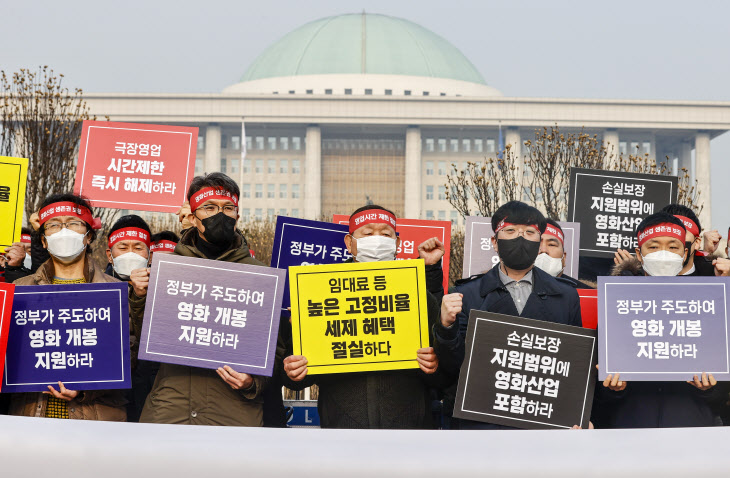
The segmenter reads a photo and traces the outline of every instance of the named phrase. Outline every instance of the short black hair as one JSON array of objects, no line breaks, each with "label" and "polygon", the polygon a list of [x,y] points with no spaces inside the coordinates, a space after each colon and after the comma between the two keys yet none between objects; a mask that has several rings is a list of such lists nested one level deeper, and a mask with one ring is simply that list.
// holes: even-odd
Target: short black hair
[{"label": "short black hair", "polygon": [[685,216],[696,224],[699,230],[702,231],[702,228],[698,218],[695,213],[692,209],[686,206],[679,204],[670,204],[661,209],[661,211],[675,216],[678,215]]},{"label": "short black hair", "polygon": [[141,229],[146,231],[151,236],[151,231],[148,225],[144,219],[137,215],[124,215],[118,219],[111,228],[109,232],[109,236],[110,236],[120,229],[132,227]]},{"label": "short black hair", "polygon": [[557,222],[552,219],[548,218],[546,218],[546,224],[548,224],[552,226],[558,230],[564,235],[564,232],[561,226]]},{"label": "short black hair", "polygon": [[496,231],[498,224],[504,220],[511,223],[522,225],[537,225],[540,232],[543,233],[547,224],[545,216],[536,208],[520,201],[513,200],[506,203],[498,208],[492,217],[492,228]]},{"label": "short black hair", "polygon": [[352,216],[353,216],[363,211],[373,209],[386,211],[394,216],[396,215],[391,211],[384,207],[377,205],[365,205],[355,210],[351,215]]},{"label": "short black hair", "polygon": [[[62,202],[70,202],[86,208],[90,211],[93,217],[95,217],[93,209],[87,199],[79,195],[71,193],[63,193],[59,194],[53,194],[46,197],[39,207],[39,211],[53,203]],[[89,240],[89,246],[87,246],[87,254],[92,252],[90,245],[93,243],[97,236],[96,232],[93,228],[91,224],[86,223]],[[45,224],[38,230],[43,236],[45,232]]]},{"label": "short black hair", "polygon": [[30,235],[31,233],[31,229],[28,227],[22,227],[21,230],[21,234],[25,234]]},{"label": "short black hair", "polygon": [[637,227],[636,232],[637,237],[642,232],[648,228],[663,223],[670,223],[678,226],[687,231],[682,221],[671,214],[663,211],[658,212],[650,215],[643,219]]},{"label": "short black hair", "polygon": [[165,230],[166,231],[161,231],[151,236],[151,241],[152,243],[160,241],[165,240],[177,243],[180,241],[178,235],[171,231]]},{"label": "short black hair", "polygon": [[187,194],[188,202],[192,197],[192,196],[200,190],[209,187],[213,187],[220,188],[240,198],[240,190],[236,182],[226,175],[219,172],[212,173],[194,177],[190,184]]}]

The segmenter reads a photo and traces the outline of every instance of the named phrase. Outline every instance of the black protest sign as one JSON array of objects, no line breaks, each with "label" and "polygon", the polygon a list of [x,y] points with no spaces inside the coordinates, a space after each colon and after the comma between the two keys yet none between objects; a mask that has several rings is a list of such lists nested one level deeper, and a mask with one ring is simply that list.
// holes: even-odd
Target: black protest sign
[{"label": "black protest sign", "polygon": [[676,202],[678,191],[678,177],[670,176],[571,168],[568,213],[568,221],[579,222],[581,226],[580,239],[580,256],[601,257],[612,258],[617,249],[626,249],[632,252],[637,247],[636,228],[645,217],[658,211],[668,204]]},{"label": "black protest sign", "polygon": [[597,356],[596,349],[597,334],[594,330],[475,310],[471,310],[465,345],[466,354],[461,368],[453,416],[460,418],[527,429],[568,429],[575,425],[588,428],[595,384]]}]

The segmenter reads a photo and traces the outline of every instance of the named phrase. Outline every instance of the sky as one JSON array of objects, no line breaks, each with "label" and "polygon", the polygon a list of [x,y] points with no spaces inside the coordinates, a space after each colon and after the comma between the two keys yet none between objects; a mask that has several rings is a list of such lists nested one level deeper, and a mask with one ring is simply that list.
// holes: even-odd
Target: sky
[{"label": "sky", "polygon": [[[469,58],[489,84],[507,96],[536,97],[605,98],[730,101],[729,27],[730,1],[583,1],[393,0],[227,1],[211,0],[195,2],[160,0],[114,2],[86,1],[34,1],[0,0],[0,12],[4,20],[0,35],[0,69],[9,72],[46,64],[65,76],[65,85],[89,92],[218,92],[237,81],[261,51],[291,30],[320,17],[364,11],[402,17],[419,24],[449,40]],[[730,177],[730,132],[712,141],[712,203],[713,227],[726,231],[730,223],[727,192],[723,179]]]}]

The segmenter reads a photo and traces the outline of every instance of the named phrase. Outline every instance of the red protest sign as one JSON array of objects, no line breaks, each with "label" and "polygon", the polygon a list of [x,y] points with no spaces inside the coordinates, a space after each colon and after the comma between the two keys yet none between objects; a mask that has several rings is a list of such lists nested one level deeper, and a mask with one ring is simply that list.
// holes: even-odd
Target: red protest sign
[{"label": "red protest sign", "polygon": [[597,297],[597,290],[593,289],[577,289],[580,301],[582,324],[583,328],[596,329],[597,327],[598,304]]},{"label": "red protest sign", "polygon": [[15,284],[0,283],[0,385],[2,382],[3,373],[5,368],[4,366],[10,322],[12,317],[12,306]]},{"label": "red protest sign", "polygon": [[[419,257],[418,250],[418,246],[426,240],[435,237],[442,241],[445,247],[445,253],[442,261],[442,265],[444,280],[444,289],[448,292],[449,276],[450,242],[451,236],[451,222],[447,221],[425,220],[406,219],[398,218],[397,221],[396,230],[401,240],[401,245],[397,251],[396,259],[414,259]],[[349,215],[334,214],[333,218],[333,222],[346,225],[349,224]]]},{"label": "red protest sign", "polygon": [[188,127],[95,121],[84,121],[82,131],[74,192],[85,196],[97,207],[166,212],[176,212],[186,200],[186,191],[194,173],[198,131],[198,127]]}]

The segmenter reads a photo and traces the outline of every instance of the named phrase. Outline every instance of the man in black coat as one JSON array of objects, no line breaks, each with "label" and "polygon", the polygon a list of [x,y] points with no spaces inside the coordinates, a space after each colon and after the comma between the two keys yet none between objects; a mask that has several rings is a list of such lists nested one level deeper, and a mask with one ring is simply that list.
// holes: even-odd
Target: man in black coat
[{"label": "man in black coat", "polygon": [[593,287],[563,273],[565,267],[567,254],[564,248],[564,232],[559,224],[555,221],[548,218],[545,230],[541,236],[540,247],[538,256],[535,262],[535,266],[554,277],[558,278],[565,283],[577,289],[593,289]]},{"label": "man in black coat", "polygon": [[[581,319],[579,298],[575,288],[557,280],[534,265],[540,246],[541,235],[546,229],[546,219],[538,210],[519,201],[511,201],[500,207],[492,217],[492,225],[495,235],[492,239],[492,244],[500,259],[500,263],[484,274],[459,282],[442,301],[440,320],[433,326],[434,348],[439,359],[439,366],[446,373],[457,377],[465,355],[465,339],[470,310],[474,309],[581,327]],[[510,427],[459,419],[458,427],[464,429],[505,429]]]}]

